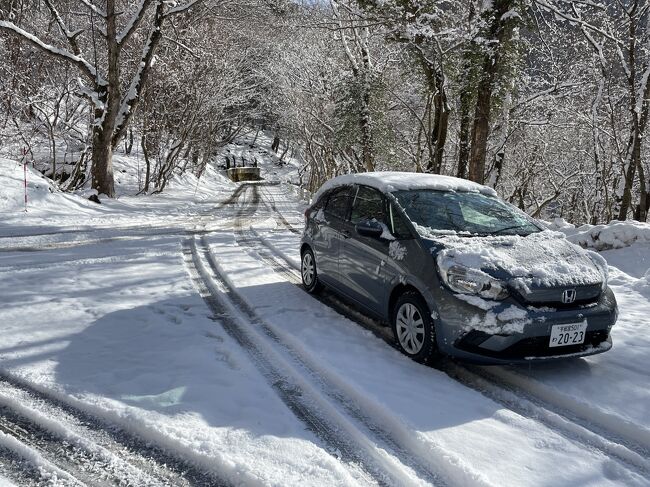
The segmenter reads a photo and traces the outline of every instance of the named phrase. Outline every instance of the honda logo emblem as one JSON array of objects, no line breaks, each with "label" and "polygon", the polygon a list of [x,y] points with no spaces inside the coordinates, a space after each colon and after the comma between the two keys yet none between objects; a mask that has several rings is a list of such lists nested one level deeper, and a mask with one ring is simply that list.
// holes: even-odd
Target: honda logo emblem
[{"label": "honda logo emblem", "polygon": [[562,296],[562,303],[567,304],[573,303],[575,301],[576,297],[576,290],[574,289],[567,289],[563,291]]}]

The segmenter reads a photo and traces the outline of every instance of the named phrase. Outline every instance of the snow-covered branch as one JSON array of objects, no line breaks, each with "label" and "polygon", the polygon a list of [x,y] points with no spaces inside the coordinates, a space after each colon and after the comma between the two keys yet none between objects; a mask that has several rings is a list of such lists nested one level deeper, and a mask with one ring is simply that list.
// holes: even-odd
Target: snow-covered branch
[{"label": "snow-covered branch", "polygon": [[189,2],[174,6],[165,13],[165,17],[166,17],[178,14],[183,13],[202,1],[203,0],[190,0]]},{"label": "snow-covered branch", "polygon": [[599,34],[617,44],[623,44],[619,39],[602,29],[582,19],[569,14],[557,7],[551,4],[546,0],[532,0],[541,8],[548,11],[561,18],[577,25],[579,25]]},{"label": "snow-covered branch", "polygon": [[73,64],[79,68],[83,75],[94,82],[98,82],[96,70],[92,65],[82,57],[67,50],[53,46],[44,42],[32,34],[22,29],[11,22],[0,20],[0,30],[1,30],[25,40],[34,46],[56,58],[64,60]]},{"label": "snow-covered branch", "polygon": [[122,46],[126,44],[131,36],[136,30],[144,18],[147,10],[149,6],[153,0],[141,0],[137,10],[132,16],[126,27],[119,33],[116,40],[117,40],[118,45]]},{"label": "snow-covered branch", "polygon": [[137,106],[143,88],[150,71],[152,61],[156,48],[162,37],[161,29],[165,20],[164,9],[164,4],[161,0],[157,5],[155,15],[154,22],[148,38],[142,50],[141,58],[136,72],[131,81],[129,88],[120,103],[119,109],[115,123],[115,130],[112,139],[112,145],[115,147],[124,134],[130,120]]},{"label": "snow-covered branch", "polygon": [[77,38],[84,30],[79,30],[72,32],[68,29],[63,19],[58,11],[50,0],[44,0],[46,5],[49,9],[61,31],[67,39],[70,46],[73,52],[77,56],[82,55],[77,42]]},{"label": "snow-covered branch", "polygon": [[99,16],[99,17],[106,18],[107,15],[106,12],[95,5],[89,0],[78,0],[95,14]]}]

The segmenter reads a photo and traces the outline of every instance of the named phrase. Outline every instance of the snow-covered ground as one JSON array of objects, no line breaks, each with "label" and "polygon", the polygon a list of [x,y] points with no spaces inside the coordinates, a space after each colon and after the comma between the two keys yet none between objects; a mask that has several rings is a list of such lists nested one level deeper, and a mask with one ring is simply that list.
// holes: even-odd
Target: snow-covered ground
[{"label": "snow-covered ground", "polygon": [[[610,266],[610,281],[619,301],[620,319],[613,332],[614,348],[606,354],[573,361],[524,367],[466,367],[450,364],[438,369],[415,364],[384,341],[385,330],[325,300],[316,300],[296,286],[299,236],[304,204],[287,181],[295,178],[295,160],[280,168],[267,153],[270,140],[262,135],[259,150],[240,143],[227,148],[233,153],[258,154],[266,179],[279,184],[236,185],[212,167],[197,181],[192,175],[174,181],[162,196],[137,196],[137,157],[117,156],[116,167],[121,173],[120,198],[97,205],[80,197],[51,191],[45,180],[30,172],[30,204],[27,214],[22,211],[22,168],[8,159],[0,162],[0,375],[133,433],[226,484],[251,485],[650,485],[650,373],[650,332],[647,328],[650,293],[650,243],[639,239],[630,246],[602,251]],[[0,407],[13,407],[18,399],[13,388],[0,388]],[[53,425],[34,412],[31,418],[50,430],[66,429],[65,421]],[[7,440],[0,445],[25,458],[30,455]],[[45,479],[54,467],[41,467]],[[37,410],[39,405],[27,403],[24,408]]]}]

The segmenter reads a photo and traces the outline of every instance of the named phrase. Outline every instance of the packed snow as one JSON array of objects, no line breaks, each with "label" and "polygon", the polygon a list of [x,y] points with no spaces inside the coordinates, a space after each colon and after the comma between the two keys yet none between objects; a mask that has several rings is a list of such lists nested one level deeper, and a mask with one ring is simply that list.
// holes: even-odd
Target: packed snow
[{"label": "packed snow", "polygon": [[535,286],[555,286],[593,284],[600,283],[607,277],[601,273],[594,261],[600,258],[592,252],[583,250],[568,242],[561,233],[546,231],[531,234],[525,237],[519,236],[492,236],[465,238],[457,236],[440,237],[445,247],[437,256],[438,265],[443,269],[459,264],[471,269],[496,270],[505,272],[516,279],[518,283],[526,287]]}]

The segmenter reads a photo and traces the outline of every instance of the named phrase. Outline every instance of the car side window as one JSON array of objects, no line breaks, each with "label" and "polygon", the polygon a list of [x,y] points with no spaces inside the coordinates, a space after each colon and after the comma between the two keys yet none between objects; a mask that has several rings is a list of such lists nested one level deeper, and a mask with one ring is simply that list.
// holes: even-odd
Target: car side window
[{"label": "car side window", "polygon": [[329,215],[345,220],[347,218],[350,201],[350,187],[348,186],[342,188],[336,189],[332,192],[326,201],[324,211]]},{"label": "car side window", "polygon": [[375,219],[380,222],[386,223],[385,201],[383,195],[378,191],[372,188],[364,186],[359,186],[353,201],[351,216],[351,222],[355,224],[361,221]]}]

